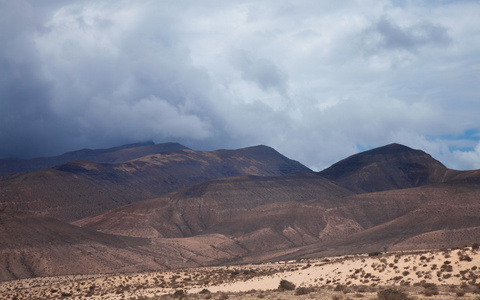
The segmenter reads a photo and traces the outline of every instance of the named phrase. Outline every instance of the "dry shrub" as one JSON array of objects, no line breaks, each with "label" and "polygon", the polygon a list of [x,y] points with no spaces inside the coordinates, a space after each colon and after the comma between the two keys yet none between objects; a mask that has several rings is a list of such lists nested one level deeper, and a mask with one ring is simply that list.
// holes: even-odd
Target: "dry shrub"
[{"label": "dry shrub", "polygon": [[279,285],[278,289],[282,291],[289,290],[295,290],[295,284],[291,282],[284,279],[282,279],[279,284]]},{"label": "dry shrub", "polygon": [[347,287],[348,286],[344,285],[338,284],[334,289],[334,291],[344,291]]},{"label": "dry shrub", "polygon": [[355,286],[355,290],[360,293],[364,293],[369,291],[369,287],[365,285],[357,285],[359,286]]},{"label": "dry shrub", "polygon": [[174,299],[175,298],[183,299],[186,296],[186,292],[183,290],[176,290],[173,295]]},{"label": "dry shrub", "polygon": [[440,294],[437,286],[433,283],[425,283],[422,285],[424,289],[423,294],[428,297],[431,296]]},{"label": "dry shrub", "polygon": [[314,291],[315,290],[311,287],[300,287],[296,289],[295,294],[296,295],[306,295]]},{"label": "dry shrub", "polygon": [[356,293],[354,296],[357,298],[361,298],[365,296],[361,293]]},{"label": "dry shrub", "polygon": [[218,299],[223,300],[225,300],[229,298],[229,295],[225,293],[220,293],[219,297],[218,298]]},{"label": "dry shrub", "polygon": [[410,299],[406,293],[402,291],[396,289],[390,288],[386,288],[388,289],[381,290],[377,292],[377,296],[379,300],[408,300]]}]

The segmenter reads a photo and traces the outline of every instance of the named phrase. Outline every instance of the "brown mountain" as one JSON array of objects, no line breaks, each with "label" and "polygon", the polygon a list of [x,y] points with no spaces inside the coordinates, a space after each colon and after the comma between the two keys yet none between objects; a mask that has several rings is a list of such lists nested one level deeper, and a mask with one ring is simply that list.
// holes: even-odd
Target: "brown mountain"
[{"label": "brown mountain", "polygon": [[356,192],[371,192],[416,187],[429,184],[442,182],[455,174],[456,172],[447,168],[428,154],[420,150],[415,150],[399,144],[391,144],[353,155],[336,163],[330,167],[318,173],[318,174],[335,182]]},{"label": "brown mountain", "polygon": [[[177,187],[182,183],[186,186],[168,194],[113,209],[94,216],[95,208],[82,213],[90,216],[69,224],[36,215],[13,212],[24,206],[20,197],[0,215],[0,239],[5,240],[0,261],[1,278],[7,278],[74,273],[126,272],[179,267],[314,257],[391,250],[425,249],[468,245],[480,241],[480,171],[451,171],[424,152],[393,144],[353,156],[332,166],[328,172],[285,174],[303,171],[301,167],[267,147],[262,146],[232,151],[197,152],[190,150],[150,155],[119,164],[99,164],[92,162],[71,162],[52,169],[7,176],[7,188],[0,187],[2,195],[8,194],[12,188],[30,196],[29,208],[45,215],[67,215],[72,211],[95,207],[96,201],[116,200],[155,192],[159,178]],[[239,176],[209,180],[211,174],[222,176],[238,175],[243,172],[263,176]],[[47,202],[43,198],[62,194],[69,197],[57,198],[56,202]],[[54,175],[56,179],[46,190],[42,185]],[[50,207],[42,210],[46,202]]]},{"label": "brown mountain", "polygon": [[[0,212],[0,235],[1,239],[0,280],[48,275],[142,271],[197,266],[300,258],[390,250],[408,250],[469,245],[480,239],[479,172],[469,172],[450,182],[422,187],[339,197],[350,193],[323,178],[311,174],[282,176],[283,183],[277,185],[274,178],[240,177],[200,184],[169,195],[170,201],[146,200],[90,219],[81,228],[52,219],[29,214]],[[132,237],[120,236],[92,231],[94,227]],[[160,233],[189,237],[162,238]],[[311,190],[317,183],[323,184],[323,189]],[[240,199],[239,207],[254,206],[253,208],[241,209],[234,204]],[[319,199],[310,200],[314,193],[320,195]],[[137,238],[132,236],[148,236],[148,238]]]},{"label": "brown mountain", "polygon": [[[394,160],[399,165],[408,165],[409,156],[418,165],[428,166],[430,161],[433,167],[416,168],[427,174],[425,181],[410,181],[422,187],[391,190],[354,195],[329,180],[309,174],[266,178],[246,177],[222,179],[193,186],[157,199],[139,202],[104,214],[77,221],[77,225],[105,232],[138,237],[198,237],[205,234],[220,234],[231,239],[248,251],[241,261],[257,262],[266,259],[292,258],[376,251],[387,249],[412,249],[441,247],[472,243],[480,234],[475,234],[475,230],[480,224],[478,217],[480,206],[477,202],[480,197],[480,171],[463,172],[450,170],[421,152],[393,145],[400,153],[400,159]],[[389,179],[405,178],[405,169],[391,167],[391,170],[398,170]],[[435,174],[444,172],[438,179],[442,183],[426,184]],[[378,165],[385,164],[384,148],[380,152]],[[419,237],[428,237],[428,241],[418,244]],[[437,168],[443,171],[436,173]]]},{"label": "brown mountain", "polygon": [[[274,260],[324,256],[385,251],[434,249],[465,246],[480,241],[480,202],[480,181],[476,181],[478,186],[453,184],[449,183],[401,190],[394,190],[353,196],[342,199],[349,204],[335,209],[332,213],[349,217],[342,224],[355,224],[351,227],[358,229],[350,234],[336,234],[335,238],[288,250],[274,251],[263,254],[262,259],[270,259]],[[253,256],[245,261],[258,260],[260,257]]]},{"label": "brown mountain", "polygon": [[26,172],[49,168],[74,160],[87,160],[100,163],[116,163],[123,162],[151,154],[188,149],[187,147],[177,143],[168,143],[156,144],[150,142],[130,144],[106,149],[84,149],[63,154],[58,156],[27,159],[9,158],[11,159],[0,159],[0,175],[5,174],[11,174],[21,172]]},{"label": "brown mountain", "polygon": [[60,220],[71,221],[96,214],[137,201],[156,197],[175,190],[201,182],[230,176],[247,175],[270,176],[312,171],[299,163],[287,158],[271,148],[264,145],[236,150],[220,150],[209,152],[186,150],[159,153],[145,156],[122,163],[114,164],[101,164],[90,161],[73,161],[51,168],[37,171],[0,176],[0,205],[10,210],[35,212],[40,215],[54,217]]},{"label": "brown mountain", "polygon": [[149,271],[185,267],[193,267],[208,264],[221,264],[233,259],[235,255],[242,254],[246,252],[229,239],[218,235],[205,236],[192,240],[187,238],[181,239],[170,239],[152,240],[136,238],[121,237],[90,231],[50,218],[43,217],[28,213],[0,211],[0,281],[21,278],[58,275],[107,273]]},{"label": "brown mountain", "polygon": [[[238,216],[251,213],[257,207],[269,204],[297,203],[315,199],[328,199],[342,197],[353,193],[316,174],[294,174],[294,175],[275,177],[264,177],[252,176],[227,178],[198,184],[164,196],[160,198],[143,201],[107,212],[103,214],[76,221],[75,224],[88,228],[105,232],[123,235],[141,237],[181,237],[198,235],[215,226],[223,227],[224,222],[230,222]],[[229,234],[223,230],[209,230],[210,233]],[[245,221],[244,227],[255,225]],[[242,219],[238,222],[243,223]]]}]

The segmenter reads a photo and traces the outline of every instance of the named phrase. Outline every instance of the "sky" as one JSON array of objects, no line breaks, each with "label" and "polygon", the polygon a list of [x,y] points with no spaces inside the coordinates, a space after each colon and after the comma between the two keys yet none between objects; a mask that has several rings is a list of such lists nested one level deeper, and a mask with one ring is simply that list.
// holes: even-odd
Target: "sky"
[{"label": "sky", "polygon": [[362,0],[354,1],[300,0],[296,1],[270,0],[257,1],[191,0],[126,1],[0,0],[0,158],[49,156],[84,148],[96,149],[149,140],[159,143],[174,141],[197,150],[232,149],[262,144],[267,145],[315,170],[321,170],[350,155],[394,142],[427,152],[450,168],[466,170],[480,167],[480,1],[418,0]]}]

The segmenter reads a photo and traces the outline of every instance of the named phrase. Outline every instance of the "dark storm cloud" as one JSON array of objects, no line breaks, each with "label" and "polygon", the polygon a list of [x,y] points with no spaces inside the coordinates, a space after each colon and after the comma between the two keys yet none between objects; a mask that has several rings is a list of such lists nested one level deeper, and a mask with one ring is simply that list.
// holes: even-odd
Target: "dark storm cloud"
[{"label": "dark storm cloud", "polygon": [[149,139],[156,137],[167,139],[183,138],[202,139],[209,136],[210,122],[192,112],[200,111],[206,108],[197,102],[206,97],[205,86],[209,84],[207,74],[189,64],[188,50],[179,45],[174,38],[173,21],[169,16],[160,16],[159,27],[148,25],[148,18],[121,32],[116,40],[111,39],[121,21],[109,15],[111,7],[68,7],[57,11],[51,20],[38,26],[33,6],[24,3],[3,9],[2,44],[2,75],[1,85],[2,131],[0,135],[3,146],[0,156],[19,156],[45,155],[74,149],[78,147],[103,147],[118,143]]},{"label": "dark storm cloud", "polygon": [[0,156],[9,157],[36,155],[49,152],[51,143],[55,143],[56,138],[63,129],[58,127],[58,119],[52,112],[50,107],[51,91],[51,84],[44,77],[32,37],[37,28],[39,20],[35,14],[34,8],[24,1],[2,1],[0,11],[0,39],[2,46],[0,50],[0,113],[0,135],[1,151]]}]

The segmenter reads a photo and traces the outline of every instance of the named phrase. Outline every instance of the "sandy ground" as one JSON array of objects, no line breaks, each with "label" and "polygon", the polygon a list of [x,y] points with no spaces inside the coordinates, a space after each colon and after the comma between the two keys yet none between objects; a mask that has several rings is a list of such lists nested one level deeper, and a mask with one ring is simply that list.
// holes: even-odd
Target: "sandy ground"
[{"label": "sandy ground", "polygon": [[[170,299],[174,296],[187,299],[350,299],[358,298],[376,299],[379,291],[390,287],[400,290],[417,299],[480,299],[480,267],[480,251],[471,247],[466,247],[462,249],[383,253],[379,255],[361,255],[310,260],[269,263],[264,264],[186,269],[165,272],[71,276],[26,279],[0,282],[0,299]],[[279,285],[283,279],[296,286],[291,290],[279,290]]]}]

